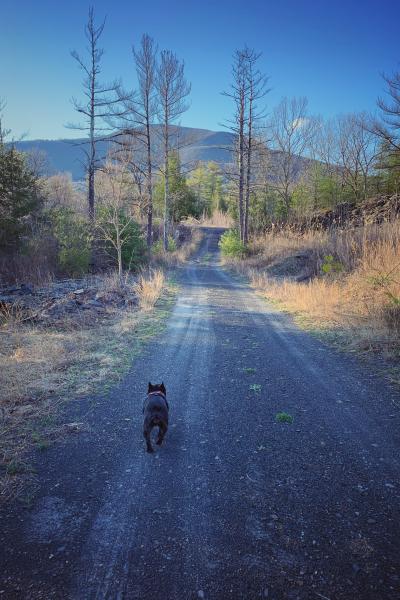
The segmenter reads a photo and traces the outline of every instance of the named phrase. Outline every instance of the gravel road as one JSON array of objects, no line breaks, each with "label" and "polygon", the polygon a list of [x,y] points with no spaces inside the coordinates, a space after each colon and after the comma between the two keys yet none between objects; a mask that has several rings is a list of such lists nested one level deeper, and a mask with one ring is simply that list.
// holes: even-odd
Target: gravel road
[{"label": "gravel road", "polygon": [[[289,317],[277,311],[221,268],[218,261],[218,229],[208,229],[198,256],[179,272],[180,293],[166,328],[150,342],[122,383],[105,396],[70,403],[63,418],[88,423],[87,429],[42,453],[36,458],[40,487],[30,507],[12,507],[0,514],[0,599],[143,600],[316,599],[383,600],[400,598],[400,564],[399,465],[400,427],[399,394],[357,359],[334,351],[296,327]],[[148,381],[166,383],[170,409],[170,426],[164,446],[151,455],[144,453],[141,407]],[[294,422],[278,422],[275,415],[283,411],[292,417]]]}]

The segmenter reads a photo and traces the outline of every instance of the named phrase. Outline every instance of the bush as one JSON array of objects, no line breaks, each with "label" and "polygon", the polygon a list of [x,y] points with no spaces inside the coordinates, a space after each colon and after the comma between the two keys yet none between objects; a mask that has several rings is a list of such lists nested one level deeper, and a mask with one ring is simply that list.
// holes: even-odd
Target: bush
[{"label": "bush", "polygon": [[323,263],[321,269],[324,274],[328,274],[339,273],[343,271],[343,265],[331,255],[326,255],[325,254]]},{"label": "bush", "polygon": [[143,262],[146,257],[146,244],[140,226],[127,215],[123,209],[116,210],[112,207],[103,206],[98,208],[97,213],[97,227],[100,240],[104,245],[105,252],[114,259],[118,265],[118,241],[117,232],[119,232],[119,242],[121,250],[122,267],[135,270]]},{"label": "bush", "polygon": [[122,248],[122,261],[124,268],[129,268],[135,270],[146,258],[147,249],[140,225],[131,220],[126,229],[126,235],[125,242]]},{"label": "bush", "polygon": [[[160,254],[164,251],[163,238],[159,238],[154,244],[153,243],[152,250],[154,254]],[[171,235],[169,235],[168,238],[168,252],[174,252],[177,250],[177,246],[175,238]]]},{"label": "bush", "polygon": [[53,233],[58,245],[58,263],[61,270],[66,274],[73,277],[81,275],[89,270],[91,254],[91,244],[92,238],[90,231],[89,224],[85,217],[76,213],[72,209],[65,207],[61,207],[51,211],[51,219],[53,227]]},{"label": "bush", "polygon": [[237,230],[229,230],[222,235],[219,242],[219,246],[221,250],[222,255],[226,257],[235,258],[241,258],[246,254],[246,249],[243,243],[240,239],[239,234]]}]

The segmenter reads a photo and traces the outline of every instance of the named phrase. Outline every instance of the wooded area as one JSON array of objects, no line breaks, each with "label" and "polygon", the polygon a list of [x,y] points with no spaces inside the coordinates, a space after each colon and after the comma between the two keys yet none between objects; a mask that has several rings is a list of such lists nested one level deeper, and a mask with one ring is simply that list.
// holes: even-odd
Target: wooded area
[{"label": "wooded area", "polygon": [[[151,254],[174,246],[174,228],[184,217],[210,218],[214,212],[227,213],[237,224],[237,234],[240,251],[248,245],[250,237],[278,224],[311,221],[316,214],[345,203],[357,204],[370,197],[397,194],[400,187],[400,76],[398,72],[384,77],[388,99],[377,99],[377,114],[344,114],[328,120],[309,113],[307,97],[283,98],[276,108],[268,106],[269,78],[260,70],[261,56],[255,49],[245,47],[233,53],[231,89],[223,93],[232,101],[233,110],[225,125],[233,133],[230,162],[222,164],[211,161],[182,163],[180,151],[192,141],[180,137],[179,119],[188,108],[190,85],[186,80],[184,62],[169,50],[160,50],[150,35],[144,34],[138,46],[132,46],[132,68],[136,71],[137,89],[127,90],[119,80],[101,82],[102,38],[106,21],[97,24],[92,7],[85,28],[87,52],[84,57],[75,51],[71,53],[83,74],[82,87],[72,103],[82,121],[68,125],[85,135],[80,143],[87,178],[83,186],[77,186],[67,174],[45,175],[45,156],[18,152],[10,131],[6,129],[6,101],[0,104],[1,250],[1,269],[5,279],[23,280],[29,272],[32,279],[56,275],[77,275],[93,270],[116,266],[121,276],[124,268],[135,268]],[[106,140],[108,145],[108,156],[101,155],[97,147]]]}]

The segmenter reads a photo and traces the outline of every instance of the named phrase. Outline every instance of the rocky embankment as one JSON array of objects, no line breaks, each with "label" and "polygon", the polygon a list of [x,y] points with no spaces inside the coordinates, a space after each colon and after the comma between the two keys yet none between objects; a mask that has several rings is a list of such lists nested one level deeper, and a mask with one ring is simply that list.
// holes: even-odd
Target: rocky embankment
[{"label": "rocky embankment", "polygon": [[320,229],[328,229],[332,227],[356,227],[373,224],[380,224],[393,221],[400,216],[400,195],[395,195],[390,196],[386,195],[365,200],[359,204],[347,203],[339,204],[335,209],[326,211],[320,214],[315,215],[305,223],[300,224],[305,228]]},{"label": "rocky embankment", "polygon": [[104,279],[100,277],[95,277],[88,279],[67,279],[54,282],[46,286],[37,288],[26,284],[0,288],[0,322],[11,316],[22,322],[33,322],[53,326],[64,320],[95,321],[101,318],[105,318],[120,308],[137,304],[137,299],[134,289],[133,282],[129,285],[119,287],[105,285]]}]

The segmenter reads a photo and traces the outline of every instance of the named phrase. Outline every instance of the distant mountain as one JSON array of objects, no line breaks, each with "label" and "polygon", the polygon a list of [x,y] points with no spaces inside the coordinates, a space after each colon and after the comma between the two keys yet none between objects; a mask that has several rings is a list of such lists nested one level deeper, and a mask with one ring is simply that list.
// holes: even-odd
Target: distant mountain
[{"label": "distant mountain", "polygon": [[[171,144],[179,148],[181,162],[184,168],[193,168],[197,163],[213,161],[221,165],[228,165],[232,160],[232,150],[234,143],[235,135],[228,131],[215,131],[184,127],[173,127],[171,134]],[[26,152],[32,151],[40,152],[45,160],[45,174],[50,175],[60,172],[70,172],[74,181],[83,181],[85,177],[84,156],[84,149],[87,143],[83,138],[73,140],[41,140],[21,141],[16,143],[17,148]],[[159,124],[152,126],[153,145],[156,165],[162,164],[163,156]],[[310,159],[298,155],[294,162],[294,171],[299,178],[310,163]],[[270,158],[270,179],[274,179],[273,171],[282,159],[282,153],[278,151],[271,151]],[[101,159],[106,157],[113,144],[111,140],[98,142],[98,155]]]},{"label": "distant mountain", "polygon": [[[221,131],[217,132],[207,130],[183,127],[174,127],[173,137],[177,138],[182,164],[190,163],[214,161],[220,164],[228,164],[231,159],[230,147],[232,147],[234,137],[233,133]],[[48,175],[60,172],[70,172],[75,181],[83,180],[85,175],[84,164],[84,154],[85,140],[81,139],[73,140],[26,140],[15,143],[19,150],[27,152],[31,151],[40,152],[46,160],[46,170]],[[98,141],[98,155],[105,158],[113,142],[105,141]],[[161,163],[161,150],[158,132],[160,126],[153,126],[153,131],[155,147],[159,149],[159,162]]]}]

